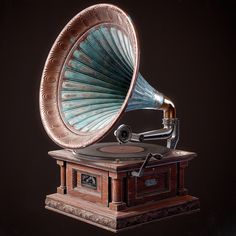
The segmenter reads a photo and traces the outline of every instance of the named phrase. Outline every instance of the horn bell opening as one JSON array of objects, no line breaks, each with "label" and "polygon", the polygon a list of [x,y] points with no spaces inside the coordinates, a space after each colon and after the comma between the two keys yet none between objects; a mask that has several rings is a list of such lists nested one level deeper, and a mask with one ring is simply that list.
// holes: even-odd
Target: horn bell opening
[{"label": "horn bell opening", "polygon": [[114,125],[125,110],[132,110],[129,101],[138,76],[139,58],[139,50],[137,38],[135,30],[129,16],[116,6],[108,4],[98,4],[86,9],[73,18],[62,31],[55,42],[46,61],[42,77],[40,88],[40,111],[43,124],[50,138],[61,147],[74,149],[84,147],[96,142],[105,136]]}]

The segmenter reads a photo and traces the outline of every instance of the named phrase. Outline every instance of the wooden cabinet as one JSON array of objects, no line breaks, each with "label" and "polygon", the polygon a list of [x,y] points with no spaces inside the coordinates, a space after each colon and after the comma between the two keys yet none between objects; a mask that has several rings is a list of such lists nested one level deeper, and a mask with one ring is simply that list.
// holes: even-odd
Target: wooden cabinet
[{"label": "wooden cabinet", "polygon": [[61,171],[61,184],[57,189],[57,193],[46,196],[46,208],[86,222],[115,232],[151,221],[171,216],[199,210],[199,200],[192,196],[188,195],[184,185],[184,172],[189,160],[193,158],[196,154],[187,152],[174,150],[167,156],[161,160],[151,160],[144,170],[142,177],[136,177],[132,175],[132,170],[138,170],[142,164],[143,160],[121,161],[117,162],[113,161],[108,162],[96,161],[91,157],[91,161],[84,161],[74,157],[72,153],[66,150],[49,152],[51,156],[56,159]]}]

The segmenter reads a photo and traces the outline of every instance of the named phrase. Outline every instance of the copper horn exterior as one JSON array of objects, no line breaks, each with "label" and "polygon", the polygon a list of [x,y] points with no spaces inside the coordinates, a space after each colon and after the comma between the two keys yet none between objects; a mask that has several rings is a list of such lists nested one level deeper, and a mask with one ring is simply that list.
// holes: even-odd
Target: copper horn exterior
[{"label": "copper horn exterior", "polygon": [[[143,78],[138,71],[139,67],[139,50],[136,32],[130,17],[123,11],[114,5],[106,4],[99,4],[90,7],[84,10],[74,17],[65,27],[59,35],[54,44],[48,56],[43,72],[40,89],[40,109],[42,121],[46,131],[53,141],[62,147],[66,148],[75,149],[88,146],[103,138],[114,126],[124,112],[139,109],[155,109],[164,111],[164,128],[156,132],[137,134],[130,133],[129,139],[122,139],[117,135],[117,139],[121,142],[164,138],[169,140],[168,142],[172,144],[167,146],[174,148],[173,143],[176,124],[175,111],[173,103],[167,98],[152,87]],[[116,134],[123,133],[117,131]],[[161,136],[159,131],[163,131]],[[168,130],[168,136],[165,134]]]}]

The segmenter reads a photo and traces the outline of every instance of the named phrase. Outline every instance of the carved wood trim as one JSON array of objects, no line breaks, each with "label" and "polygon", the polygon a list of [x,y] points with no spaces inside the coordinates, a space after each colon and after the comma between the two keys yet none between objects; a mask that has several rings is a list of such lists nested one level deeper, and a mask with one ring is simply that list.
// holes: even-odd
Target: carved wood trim
[{"label": "carved wood trim", "polygon": [[97,211],[96,207],[89,210],[84,207],[82,208],[63,202],[63,200],[58,200],[56,196],[55,199],[53,195],[48,195],[45,202],[47,209],[53,210],[66,215],[106,229],[115,232],[121,231],[122,230],[149,222],[176,215],[187,213],[194,211],[198,211],[200,206],[198,199],[190,196],[182,196],[187,199],[183,201],[182,197],[173,204],[162,205],[162,207],[158,207],[148,211],[132,211],[133,213],[129,215],[125,216],[126,213],[124,212],[122,217],[116,214],[112,215],[107,215],[106,211],[102,212]]}]

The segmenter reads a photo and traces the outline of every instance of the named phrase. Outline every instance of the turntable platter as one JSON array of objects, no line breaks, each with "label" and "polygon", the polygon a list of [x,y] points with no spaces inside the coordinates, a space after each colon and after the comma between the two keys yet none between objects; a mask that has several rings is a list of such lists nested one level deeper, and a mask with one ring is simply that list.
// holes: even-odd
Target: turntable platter
[{"label": "turntable platter", "polygon": [[117,159],[122,160],[126,160],[145,159],[148,153],[158,153],[163,155],[167,153],[171,150],[167,148],[159,145],[158,145],[146,143],[134,143],[120,144],[116,142],[110,142],[108,143],[98,143],[87,147],[82,149],[79,149],[75,152],[77,153],[79,158],[92,159],[109,160],[113,160]]}]

